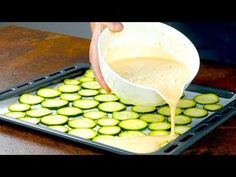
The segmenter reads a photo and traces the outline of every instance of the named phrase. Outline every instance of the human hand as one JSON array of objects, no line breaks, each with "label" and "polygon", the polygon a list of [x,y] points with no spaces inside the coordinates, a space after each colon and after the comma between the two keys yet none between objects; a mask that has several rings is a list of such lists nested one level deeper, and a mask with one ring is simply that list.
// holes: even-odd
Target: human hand
[{"label": "human hand", "polygon": [[92,36],[90,44],[89,54],[89,58],[92,68],[94,74],[97,81],[105,91],[109,93],[111,91],[104,80],[99,65],[98,57],[97,44],[99,36],[103,30],[104,30],[107,26],[109,30],[113,32],[118,32],[122,30],[123,29],[123,25],[121,23],[115,22],[91,22],[90,25],[92,33]]}]

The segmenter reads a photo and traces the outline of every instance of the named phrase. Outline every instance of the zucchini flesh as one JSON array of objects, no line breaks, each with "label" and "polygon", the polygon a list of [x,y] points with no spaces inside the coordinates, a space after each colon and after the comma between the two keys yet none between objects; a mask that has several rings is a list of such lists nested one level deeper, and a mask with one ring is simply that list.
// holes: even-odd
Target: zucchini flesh
[{"label": "zucchini flesh", "polygon": [[[175,118],[175,124],[178,125],[184,125],[188,124],[192,122],[192,120],[189,116],[183,115],[176,115]],[[171,117],[168,117],[168,122],[171,122]]]},{"label": "zucchini flesh", "polygon": [[160,122],[156,123],[152,123],[147,127],[151,130],[169,130],[171,128],[171,124],[167,122]]},{"label": "zucchini flesh", "polygon": [[200,104],[213,104],[219,102],[219,96],[213,93],[207,93],[203,94],[197,95],[194,97],[194,101],[195,101]]},{"label": "zucchini flesh", "polygon": [[26,112],[27,115],[31,117],[37,118],[45,116],[50,114],[53,112],[49,109],[45,108],[36,108],[38,109],[33,109]]},{"label": "zucchini flesh", "polygon": [[60,95],[60,99],[70,101],[75,101],[81,98],[81,96],[75,93],[64,93]]},{"label": "zucchini flesh", "polygon": [[164,130],[157,130],[149,132],[149,135],[152,136],[168,136],[170,133],[168,131]]},{"label": "zucchini flesh", "polygon": [[147,123],[162,122],[164,121],[164,116],[159,114],[155,114],[147,113],[149,114],[145,114],[141,115],[140,119],[146,121]]},{"label": "zucchini flesh", "polygon": [[208,115],[208,112],[205,110],[201,108],[189,108],[184,111],[184,115],[196,118],[200,118],[204,117]]},{"label": "zucchini flesh", "polygon": [[[168,106],[162,106],[164,107],[160,107],[157,111],[158,113],[163,115],[166,116],[171,116],[170,109],[170,107]],[[182,113],[182,109],[181,109],[177,107],[176,110],[175,115],[178,115]]]},{"label": "zucchini flesh", "polygon": [[3,115],[8,116],[14,118],[21,118],[26,116],[26,113],[24,112],[8,112]]},{"label": "zucchini flesh", "polygon": [[49,125],[49,126],[54,125],[60,125],[64,124],[68,122],[68,117],[63,115],[59,115],[53,114],[52,115],[48,115],[41,118],[41,120],[40,120],[42,124]]},{"label": "zucchini flesh", "polygon": [[53,98],[58,97],[61,93],[61,92],[52,88],[42,88],[37,91],[37,95],[45,98]]},{"label": "zucchini flesh", "polygon": [[207,104],[209,105],[204,105],[204,107],[202,107],[206,110],[211,111],[216,111],[222,109],[223,105],[219,104]]},{"label": "zucchini flesh", "polygon": [[79,85],[80,83],[78,80],[74,79],[65,79],[64,82],[64,84],[69,85]]},{"label": "zucchini flesh", "polygon": [[97,121],[98,125],[103,126],[114,126],[118,124],[120,122],[116,119],[110,118],[102,118]]},{"label": "zucchini flesh", "polygon": [[73,128],[94,128],[96,126],[96,122],[94,120],[87,118],[76,118],[78,119],[73,119],[68,122],[68,125]]},{"label": "zucchini flesh", "polygon": [[97,105],[100,103],[98,101],[92,100],[87,99],[89,100],[82,99],[84,100],[78,100],[73,102],[73,106],[76,107],[83,109],[89,109],[97,107]]},{"label": "zucchini flesh", "polygon": [[94,81],[94,78],[91,78],[82,76],[82,78],[81,76],[78,80],[81,82],[85,82]]},{"label": "zucchini flesh", "polygon": [[85,97],[94,96],[100,93],[99,92],[98,90],[86,89],[80,89],[82,90],[78,91],[78,94]]},{"label": "zucchini flesh", "polygon": [[61,115],[70,116],[75,117],[73,116],[78,116],[82,114],[83,114],[83,110],[79,109],[80,108],[70,107],[63,107],[65,108],[61,108],[57,110],[57,113]]},{"label": "zucchini flesh", "polygon": [[63,132],[65,133],[69,131],[69,129],[65,126],[59,125],[56,125],[52,126],[47,126],[50,128],[58,131]]},{"label": "zucchini flesh", "polygon": [[13,103],[15,104],[11,104],[8,108],[9,111],[16,112],[20,112],[29,110],[31,107],[29,104],[19,103]]},{"label": "zucchini flesh", "polygon": [[86,77],[91,78],[95,78],[94,75],[93,71],[91,70],[93,69],[90,69],[86,70],[86,71],[84,75]]},{"label": "zucchini flesh", "polygon": [[118,126],[106,126],[102,127],[98,129],[98,133],[105,135],[114,135],[118,134],[121,130],[122,129]]},{"label": "zucchini flesh", "polygon": [[93,89],[97,90],[101,88],[101,87],[97,81],[91,81],[87,82],[83,82],[81,85],[83,88],[88,89]]},{"label": "zucchini flesh", "polygon": [[68,134],[69,134],[80,137],[86,139],[94,139],[92,138],[96,137],[97,133],[95,130],[91,129],[73,129],[69,131]]},{"label": "zucchini flesh", "polygon": [[183,98],[181,99],[180,99],[178,104],[177,107],[180,108],[186,109],[187,108],[195,107],[196,106],[196,102],[190,99]]},{"label": "zucchini flesh", "polygon": [[179,135],[183,134],[191,128],[190,126],[178,125],[179,126],[175,126],[175,133],[177,134],[181,134]]},{"label": "zucchini flesh", "polygon": [[67,93],[73,93],[78,91],[82,88],[81,87],[80,85],[62,85],[57,88],[60,92]]},{"label": "zucchini flesh", "polygon": [[100,94],[102,95],[98,95],[94,97],[94,99],[100,102],[107,102],[118,101],[119,99],[116,95],[112,94]]},{"label": "zucchini flesh", "polygon": [[88,111],[90,112],[85,112],[83,115],[84,117],[92,119],[99,119],[104,117],[108,114],[107,113],[100,111]]},{"label": "zucchini flesh", "polygon": [[145,133],[144,133],[141,131],[124,131],[120,133],[119,136],[122,137],[129,137],[130,138],[135,137],[146,136]]},{"label": "zucchini flesh", "polygon": [[36,95],[28,94],[22,94],[19,98],[19,102],[26,104],[33,105],[35,105],[40,103],[45,100],[43,99],[45,98]]},{"label": "zucchini flesh", "polygon": [[129,130],[142,130],[146,128],[147,127],[147,123],[145,121],[137,119],[127,119],[129,120],[124,120],[119,123],[119,125],[122,129]]},{"label": "zucchini flesh", "polygon": [[115,119],[120,120],[135,119],[139,118],[139,114],[135,112],[127,110],[124,111],[117,112],[113,112],[112,114],[112,117]]},{"label": "zucchini flesh", "polygon": [[98,90],[99,92],[99,93],[103,94],[107,94],[107,92],[102,88]]},{"label": "zucchini flesh", "polygon": [[155,106],[133,106],[132,109],[132,111],[139,113],[148,113],[153,112],[157,109],[156,108]]},{"label": "zucchini flesh", "polygon": [[47,100],[46,100],[41,103],[42,107],[48,108],[51,109],[56,109],[67,106],[69,102],[66,100],[53,99],[49,99]]},{"label": "zucchini flesh", "polygon": [[115,112],[120,111],[126,108],[124,104],[117,102],[106,102],[99,104],[98,107],[101,111],[108,112]]},{"label": "zucchini flesh", "polygon": [[37,118],[23,117],[18,119],[20,120],[32,123],[33,124],[38,124],[40,121],[41,120]]}]

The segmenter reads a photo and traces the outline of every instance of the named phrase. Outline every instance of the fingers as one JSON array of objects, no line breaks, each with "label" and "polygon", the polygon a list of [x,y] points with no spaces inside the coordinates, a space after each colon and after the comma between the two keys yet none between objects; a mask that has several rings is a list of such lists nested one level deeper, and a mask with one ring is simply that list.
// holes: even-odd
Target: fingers
[{"label": "fingers", "polygon": [[100,35],[101,29],[94,29],[93,36],[92,34],[92,39],[90,44],[89,55],[90,62],[92,66],[92,70],[93,70],[95,77],[97,81],[105,91],[109,93],[111,91],[110,89],[105,82],[102,75],[99,64],[97,49],[97,43],[99,35]]},{"label": "fingers", "polygon": [[117,32],[121,31],[123,28],[123,27],[122,23],[116,22],[110,22],[108,23],[104,23],[104,25],[108,27],[110,31]]}]

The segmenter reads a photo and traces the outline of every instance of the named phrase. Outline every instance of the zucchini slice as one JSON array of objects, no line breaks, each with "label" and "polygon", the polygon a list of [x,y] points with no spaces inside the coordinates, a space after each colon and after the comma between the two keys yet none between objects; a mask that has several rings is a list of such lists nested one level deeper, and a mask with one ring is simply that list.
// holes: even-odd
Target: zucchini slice
[{"label": "zucchini slice", "polygon": [[189,108],[184,111],[184,115],[189,116],[195,118],[200,118],[204,117],[208,115],[208,112],[205,110],[201,108]]},{"label": "zucchini slice", "polygon": [[83,114],[83,118],[84,117],[92,119],[99,119],[104,117],[107,116],[107,113],[100,111],[88,111],[90,112],[86,112]]},{"label": "zucchini slice", "polygon": [[37,118],[45,116],[50,114],[53,112],[49,109],[45,108],[36,108],[38,109],[33,109],[26,112],[27,115],[34,118]]},{"label": "zucchini slice", "polygon": [[82,88],[81,87],[80,85],[62,85],[57,88],[60,92],[67,93],[73,93],[78,91]]},{"label": "zucchini slice", "polygon": [[68,117],[63,115],[59,115],[53,114],[52,115],[48,115],[41,118],[41,120],[40,120],[42,124],[49,125],[49,126],[54,125],[59,125],[66,124],[68,121]]},{"label": "zucchini slice", "polygon": [[86,70],[86,71],[84,75],[86,77],[91,78],[95,78],[94,74],[92,70],[93,69],[90,69]]},{"label": "zucchini slice", "polygon": [[78,116],[82,114],[83,114],[83,110],[80,109],[75,107],[64,107],[59,109],[58,108],[57,113],[61,115],[69,116],[73,117]]},{"label": "zucchini slice", "polygon": [[118,124],[119,122],[119,120],[111,118],[102,118],[97,121],[98,125],[103,126],[114,126]]},{"label": "zucchini slice", "polygon": [[122,137],[129,137],[130,138],[135,137],[146,136],[145,133],[144,133],[141,131],[124,131],[120,133],[119,136]]},{"label": "zucchini slice", "polygon": [[68,134],[69,134],[80,137],[86,139],[92,139],[97,136],[97,132],[95,130],[91,129],[73,129],[69,131]]},{"label": "zucchini slice", "polygon": [[219,104],[207,104],[209,105],[204,105],[204,107],[203,107],[205,110],[212,111],[212,112],[215,111],[222,109],[223,105]]},{"label": "zucchini slice", "polygon": [[200,104],[213,104],[219,102],[219,96],[213,93],[207,93],[203,94],[197,95],[194,97],[194,101],[195,101]]},{"label": "zucchini slice", "polygon": [[119,99],[116,95],[112,94],[101,94],[96,96],[95,95],[94,100],[96,100],[100,102],[107,102],[118,101]]},{"label": "zucchini slice", "polygon": [[180,108],[186,109],[187,108],[195,107],[196,106],[196,102],[190,99],[185,98],[181,98],[183,99],[180,99],[178,104],[177,107]]},{"label": "zucchini slice", "polygon": [[75,101],[74,101],[72,105],[75,107],[77,107],[83,109],[89,109],[97,107],[97,106],[99,103],[100,102],[93,100],[85,99],[81,100],[83,99]]},{"label": "zucchini slice", "polygon": [[149,132],[149,135],[152,136],[167,136],[171,133],[165,130],[156,130],[154,131]]},{"label": "zucchini slice", "polygon": [[58,131],[63,132],[65,133],[69,131],[69,129],[65,126],[59,125],[55,125],[53,126],[49,126],[47,127]]},{"label": "zucchini slice", "polygon": [[15,104],[11,104],[8,108],[9,111],[16,112],[21,112],[29,110],[31,107],[29,104],[19,103],[13,103]]},{"label": "zucchini slice", "polygon": [[147,123],[145,121],[137,119],[127,119],[129,120],[124,120],[119,123],[119,125],[122,129],[129,130],[142,130],[146,128],[147,127]]},{"label": "zucchini slice", "polygon": [[115,112],[123,110],[126,108],[124,104],[117,102],[106,102],[99,104],[98,107],[101,111],[108,112]]},{"label": "zucchini slice", "polygon": [[42,88],[37,91],[37,95],[45,98],[53,98],[58,97],[61,93],[61,92],[52,88]]},{"label": "zucchini slice", "polygon": [[97,90],[101,88],[101,87],[97,81],[91,81],[87,82],[83,82],[81,85],[83,88],[88,89],[92,89]]},{"label": "zucchini slice", "polygon": [[51,109],[56,109],[67,106],[69,102],[66,100],[53,99],[49,99],[47,100],[46,100],[41,103],[42,107],[48,108]]},{"label": "zucchini slice", "polygon": [[159,122],[155,123],[152,123],[147,127],[151,130],[169,130],[171,128],[171,124],[167,122]]},{"label": "zucchini slice", "polygon": [[94,78],[91,78],[82,76],[82,78],[81,76],[78,80],[81,82],[85,82],[94,81]]},{"label": "zucchini slice", "polygon": [[78,94],[85,97],[95,96],[95,95],[99,94],[99,91],[98,90],[86,89],[80,89],[82,90],[78,91]]},{"label": "zucchini slice", "polygon": [[121,130],[121,128],[117,126],[106,126],[102,127],[98,129],[98,133],[105,135],[114,135],[118,134]]},{"label": "zucchini slice", "polygon": [[107,92],[102,88],[98,90],[99,92],[99,93],[103,94],[107,94]]},{"label": "zucchini slice", "polygon": [[19,102],[26,104],[33,105],[35,105],[40,103],[45,100],[43,99],[45,98],[36,95],[28,94],[22,94],[19,98]]},{"label": "zucchini slice", "polygon": [[[175,118],[175,124],[178,125],[184,125],[188,124],[192,122],[192,120],[189,116],[183,115],[176,115]],[[168,122],[172,123],[171,122],[171,117],[168,117]]]},{"label": "zucchini slice", "polygon": [[87,118],[76,118],[78,119],[73,119],[68,122],[68,125],[73,128],[94,128],[96,126],[96,122],[94,120]]},{"label": "zucchini slice", "polygon": [[179,135],[183,134],[191,128],[190,126],[178,125],[179,126],[175,126],[175,133],[177,134],[181,134]]},{"label": "zucchini slice", "polygon": [[26,116],[26,113],[24,112],[8,112],[3,115],[8,116],[14,118],[21,118]]},{"label": "zucchini slice", "polygon": [[18,119],[20,120],[32,123],[33,124],[38,124],[40,121],[40,119],[36,118],[27,117],[23,117]]},{"label": "zucchini slice", "polygon": [[139,114],[135,112],[127,110],[123,111],[117,112],[113,112],[112,114],[112,116],[114,119],[123,120],[131,119],[135,119],[139,118]]},{"label": "zucchini slice", "polygon": [[146,121],[147,123],[162,122],[164,121],[164,116],[159,114],[156,114],[152,113],[154,114],[149,113],[147,114],[145,114],[141,115],[140,119]]},{"label": "zucchini slice", "polygon": [[156,108],[155,106],[133,106],[132,109],[132,111],[139,113],[148,113],[153,112],[157,109]]},{"label": "zucchini slice", "polygon": [[[170,109],[170,107],[168,106],[162,106],[164,107],[160,107],[157,111],[158,113],[163,115],[166,116],[171,116]],[[182,113],[182,109],[181,109],[177,107],[176,110],[175,116],[176,115],[178,115]]]},{"label": "zucchini slice", "polygon": [[64,82],[64,84],[69,85],[79,85],[80,83],[81,82],[75,79],[65,79]]},{"label": "zucchini slice", "polygon": [[81,96],[76,93],[64,93],[60,95],[60,99],[70,101],[75,101],[81,98]]}]

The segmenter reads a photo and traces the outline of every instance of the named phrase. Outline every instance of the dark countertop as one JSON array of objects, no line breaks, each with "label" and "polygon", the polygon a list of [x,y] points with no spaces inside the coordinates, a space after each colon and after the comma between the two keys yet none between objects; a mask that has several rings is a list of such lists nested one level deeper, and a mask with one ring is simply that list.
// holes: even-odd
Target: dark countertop
[{"label": "dark countertop", "polygon": [[[23,82],[37,78],[72,65],[78,63],[88,63],[88,58],[89,40],[75,37],[29,29],[13,26],[0,28],[0,90],[2,90]],[[0,122],[0,154],[63,154],[86,155],[92,155],[107,154],[105,152],[82,145],[73,143],[62,139],[53,137],[24,128],[2,122]],[[236,155],[236,116],[223,124],[181,154],[223,154]],[[202,61],[199,73],[194,80],[194,83],[206,85],[213,87],[222,88],[236,92],[236,70],[235,66],[219,65]]]}]

